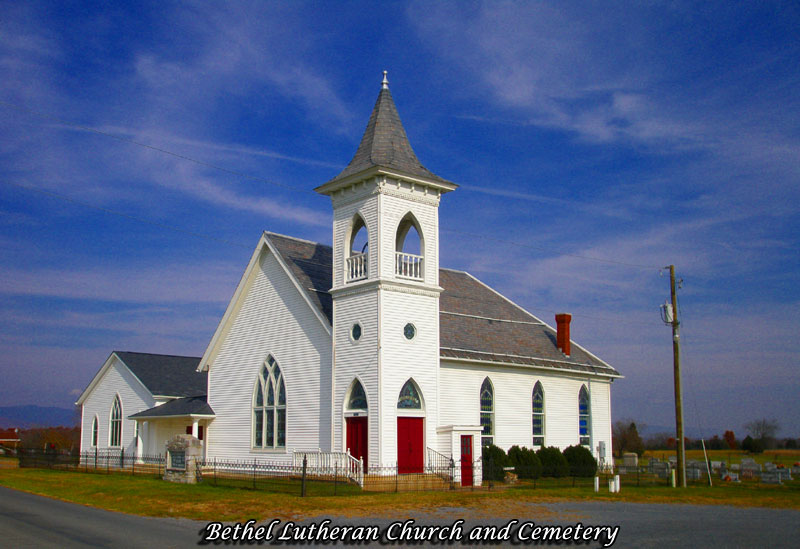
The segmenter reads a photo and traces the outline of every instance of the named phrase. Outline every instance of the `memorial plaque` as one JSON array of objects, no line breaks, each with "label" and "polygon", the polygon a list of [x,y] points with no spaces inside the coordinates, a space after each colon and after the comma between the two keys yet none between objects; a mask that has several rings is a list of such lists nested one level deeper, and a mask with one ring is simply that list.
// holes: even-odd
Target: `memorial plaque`
[{"label": "memorial plaque", "polygon": [[185,470],[186,466],[185,451],[176,451],[174,452],[170,452],[170,467],[173,469]]}]

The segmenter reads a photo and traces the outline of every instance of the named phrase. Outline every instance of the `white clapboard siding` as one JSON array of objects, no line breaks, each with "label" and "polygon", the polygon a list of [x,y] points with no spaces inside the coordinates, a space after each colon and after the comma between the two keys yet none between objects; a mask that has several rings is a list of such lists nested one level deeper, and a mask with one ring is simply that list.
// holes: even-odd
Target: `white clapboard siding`
[{"label": "white clapboard siding", "polygon": [[[336,316],[334,334],[336,339],[335,352],[336,358],[334,404],[334,448],[338,451],[346,451],[346,425],[344,421],[346,398],[355,378],[360,381],[365,391],[368,402],[368,461],[373,464],[377,463],[379,443],[378,415],[378,374],[377,345],[378,335],[377,312],[377,294],[373,292],[336,297],[334,308]],[[362,336],[357,342],[351,338],[351,330],[356,321],[362,326]]]},{"label": "white clapboard siding", "polygon": [[[265,248],[242,296],[241,306],[230,321],[233,325],[222,344],[220,351],[209,370],[209,403],[216,415],[208,430],[208,458],[289,460],[292,450],[330,449],[331,344],[329,335],[292,280],[270,251]],[[252,410],[254,390],[260,368],[270,354],[277,360],[284,375],[287,406],[286,448],[267,450],[252,448]]]},{"label": "white clapboard siding", "polygon": [[121,443],[124,450],[132,455],[136,451],[135,430],[135,421],[126,418],[131,415],[149,408],[155,405],[155,401],[150,393],[131,372],[116,356],[111,356],[110,365],[101,378],[84,400],[82,408],[81,451],[89,451],[95,448],[91,445],[92,429],[92,422],[95,416],[98,418],[98,449],[109,448],[110,419],[111,409],[116,395],[119,395],[122,407],[122,424]]},{"label": "white clapboard siding", "polygon": [[440,425],[480,424],[480,388],[485,378],[489,376],[494,388],[494,444],[507,451],[513,445],[532,447],[532,391],[537,381],[542,383],[545,396],[545,445],[562,448],[579,443],[578,418],[578,397],[581,386],[585,384],[590,391],[592,420],[591,442],[593,454],[600,440],[605,441],[608,456],[611,446],[610,405],[610,383],[604,380],[590,380],[585,377],[555,374],[527,368],[469,365],[442,360],[440,379]]},{"label": "white clapboard siding", "polygon": [[[397,463],[397,401],[403,385],[411,378],[417,383],[424,403],[424,408],[419,415],[425,417],[424,428],[425,445],[434,448],[439,447],[436,429],[439,425],[438,403],[439,345],[438,298],[393,291],[383,291],[381,297],[382,313],[381,368],[383,413],[382,417],[383,437],[381,443],[381,462],[385,465]],[[416,328],[416,336],[410,341],[404,335],[404,326],[411,322]],[[405,414],[416,415],[409,410],[405,410]]]}]

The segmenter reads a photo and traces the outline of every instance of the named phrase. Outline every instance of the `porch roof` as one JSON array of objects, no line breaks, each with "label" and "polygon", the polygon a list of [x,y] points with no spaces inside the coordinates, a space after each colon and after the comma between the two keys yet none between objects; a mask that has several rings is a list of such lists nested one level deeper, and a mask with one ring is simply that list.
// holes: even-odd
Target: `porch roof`
[{"label": "porch roof", "polygon": [[214,418],[215,414],[213,410],[207,402],[206,395],[178,398],[157,406],[129,416],[129,419],[153,419],[173,417],[195,417]]}]

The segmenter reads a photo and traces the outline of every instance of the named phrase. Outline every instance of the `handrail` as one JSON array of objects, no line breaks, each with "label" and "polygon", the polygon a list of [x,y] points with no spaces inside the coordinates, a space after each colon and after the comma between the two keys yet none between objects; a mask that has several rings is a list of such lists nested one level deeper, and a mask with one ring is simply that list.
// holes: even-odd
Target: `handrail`
[{"label": "handrail", "polygon": [[420,255],[406,253],[397,251],[399,252],[395,252],[395,274],[398,276],[415,280],[423,280],[424,276],[424,258]]}]

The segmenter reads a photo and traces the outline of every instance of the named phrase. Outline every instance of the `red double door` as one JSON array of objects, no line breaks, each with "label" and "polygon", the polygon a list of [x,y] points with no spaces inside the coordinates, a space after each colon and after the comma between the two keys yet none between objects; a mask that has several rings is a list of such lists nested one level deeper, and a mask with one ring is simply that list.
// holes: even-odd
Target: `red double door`
[{"label": "red double door", "polygon": [[472,435],[461,435],[461,486],[472,486],[474,473],[473,468],[473,439]]},{"label": "red double door", "polygon": [[363,463],[366,470],[368,458],[368,428],[367,417],[346,417],[346,444],[350,454],[357,459],[363,459]]},{"label": "red double door", "polygon": [[397,417],[397,436],[398,470],[398,474],[422,473],[424,469],[424,446],[423,427],[424,419],[416,417]]}]

